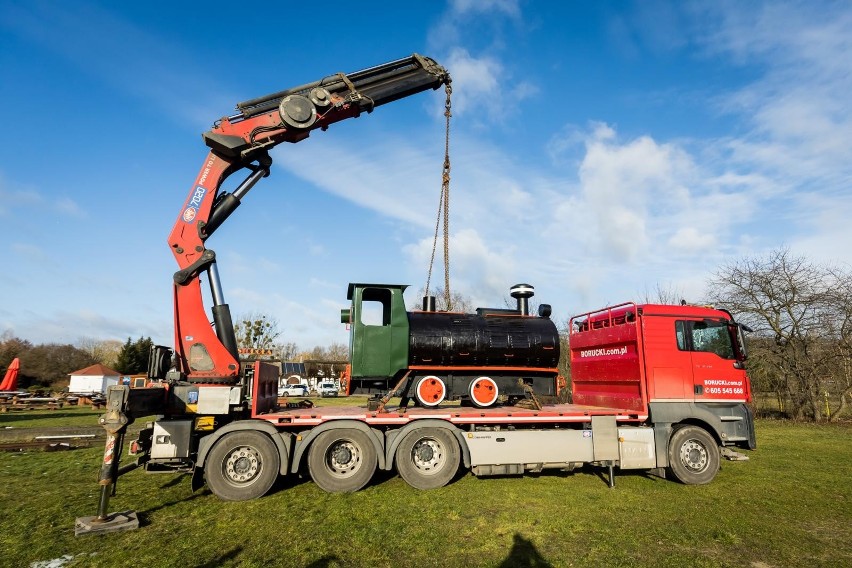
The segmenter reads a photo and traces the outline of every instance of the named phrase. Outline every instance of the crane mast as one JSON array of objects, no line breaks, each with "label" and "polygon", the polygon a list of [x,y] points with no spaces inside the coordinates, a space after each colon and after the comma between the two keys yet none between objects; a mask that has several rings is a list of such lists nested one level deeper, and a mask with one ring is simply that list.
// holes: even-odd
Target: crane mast
[{"label": "crane mast", "polygon": [[[202,137],[209,151],[173,226],[168,242],[178,265],[173,284],[175,350],[158,346],[152,355],[149,373],[150,378],[210,384],[235,384],[239,379],[239,359],[229,306],[225,301],[217,269],[215,252],[206,246],[206,241],[236,209],[249,191],[260,179],[269,175],[272,161],[268,151],[282,142],[298,143],[308,137],[313,130],[326,129],[333,123],[371,112],[377,107],[414,94],[449,84],[451,79],[447,70],[428,57],[414,55],[353,73],[336,73],[321,80],[236,104],[236,114],[219,119]],[[212,300],[213,327],[202,302],[201,273],[206,273]],[[222,184],[230,175],[245,169],[249,173],[232,193],[221,191]]]}]

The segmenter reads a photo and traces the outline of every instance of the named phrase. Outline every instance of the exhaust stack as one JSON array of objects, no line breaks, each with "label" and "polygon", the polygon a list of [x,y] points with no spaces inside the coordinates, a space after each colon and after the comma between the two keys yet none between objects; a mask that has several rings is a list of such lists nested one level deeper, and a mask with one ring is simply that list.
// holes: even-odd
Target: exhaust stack
[{"label": "exhaust stack", "polygon": [[517,309],[523,317],[529,315],[529,304],[528,300],[534,295],[534,286],[527,284],[517,284],[510,288],[510,295],[517,300]]}]

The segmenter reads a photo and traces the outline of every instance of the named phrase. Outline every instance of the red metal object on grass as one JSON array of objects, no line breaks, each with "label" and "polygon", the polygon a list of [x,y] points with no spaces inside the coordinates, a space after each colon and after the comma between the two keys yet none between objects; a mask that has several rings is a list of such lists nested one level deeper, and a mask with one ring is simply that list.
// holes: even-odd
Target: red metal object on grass
[{"label": "red metal object on grass", "polygon": [[3,380],[0,384],[0,391],[15,391],[17,387],[17,382],[20,366],[19,358],[14,358],[6,372]]}]

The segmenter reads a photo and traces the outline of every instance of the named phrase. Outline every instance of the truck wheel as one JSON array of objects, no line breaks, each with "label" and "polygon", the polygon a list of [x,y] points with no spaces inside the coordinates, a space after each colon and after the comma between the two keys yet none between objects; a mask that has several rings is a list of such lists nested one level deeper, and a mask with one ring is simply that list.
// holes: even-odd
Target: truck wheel
[{"label": "truck wheel", "polygon": [[396,451],[396,458],[397,469],[401,477],[411,486],[423,490],[439,488],[447,484],[458,471],[460,460],[460,453],[458,444],[454,436],[450,431],[439,428],[419,428],[408,433],[401,442]]},{"label": "truck wheel", "polygon": [[707,484],[713,480],[720,467],[720,454],[719,447],[715,439],[704,429],[693,426],[684,426],[675,429],[670,439],[668,448],[669,470],[676,479],[685,484],[690,485]]},{"label": "truck wheel", "polygon": [[267,435],[253,431],[238,431],[227,434],[217,441],[211,450],[204,468],[207,485],[216,496],[227,501],[240,501],[258,498],[267,493],[279,475],[280,457],[274,443]]},{"label": "truck wheel", "polygon": [[322,432],[311,445],[308,457],[308,465],[311,478],[319,487],[328,492],[353,492],[362,488],[370,481],[377,467],[377,453],[369,435],[359,430],[349,429]]}]

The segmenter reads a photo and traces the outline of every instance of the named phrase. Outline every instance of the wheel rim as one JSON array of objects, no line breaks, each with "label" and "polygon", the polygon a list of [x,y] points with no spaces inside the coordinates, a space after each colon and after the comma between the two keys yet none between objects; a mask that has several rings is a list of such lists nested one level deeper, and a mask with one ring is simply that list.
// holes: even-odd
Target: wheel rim
[{"label": "wheel rim", "polygon": [[224,472],[226,479],[235,484],[245,484],[252,483],[258,476],[262,468],[262,463],[259,452],[255,448],[248,446],[240,446],[232,451],[228,456],[224,463]]},{"label": "wheel rim", "polygon": [[344,478],[352,476],[359,469],[362,462],[362,458],[360,449],[356,444],[349,440],[340,440],[331,445],[327,450],[325,462],[327,468],[330,473],[339,478]]},{"label": "wheel rim", "polygon": [[471,399],[477,406],[486,407],[495,403],[498,397],[499,393],[497,385],[495,381],[489,377],[483,376],[473,381],[470,386],[469,392]]},{"label": "wheel rim", "polygon": [[444,449],[439,441],[433,438],[422,438],[415,443],[411,451],[411,460],[413,465],[422,473],[428,474],[436,472],[442,468],[446,461]]},{"label": "wheel rim", "polygon": [[693,439],[689,439],[682,444],[680,451],[680,458],[683,465],[693,472],[699,472],[703,470],[707,467],[709,461],[708,452],[704,445],[697,440]]},{"label": "wheel rim", "polygon": [[415,390],[418,401],[425,406],[436,406],[445,400],[446,393],[446,387],[442,379],[436,376],[428,376],[423,378],[418,382]]}]

